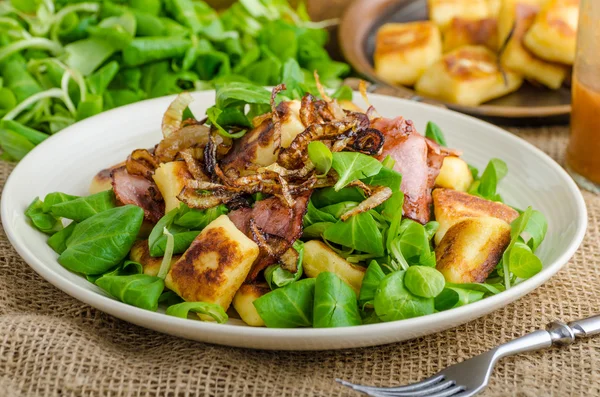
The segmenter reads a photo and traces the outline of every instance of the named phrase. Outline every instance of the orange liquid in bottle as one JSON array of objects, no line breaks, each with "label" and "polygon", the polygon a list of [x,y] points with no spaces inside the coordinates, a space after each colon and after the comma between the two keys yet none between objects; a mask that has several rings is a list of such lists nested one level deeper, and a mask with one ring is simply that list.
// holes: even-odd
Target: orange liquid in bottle
[{"label": "orange liquid in bottle", "polygon": [[589,87],[584,85],[575,77],[573,84],[573,89],[570,142],[567,150],[566,159],[567,165],[571,170],[587,179],[595,184],[600,185],[600,89],[595,90]]}]

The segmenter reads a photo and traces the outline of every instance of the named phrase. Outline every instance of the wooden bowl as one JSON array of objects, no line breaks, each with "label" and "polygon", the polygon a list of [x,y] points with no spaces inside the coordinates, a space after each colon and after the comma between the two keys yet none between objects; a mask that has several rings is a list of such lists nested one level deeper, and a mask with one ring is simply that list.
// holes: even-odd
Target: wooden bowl
[{"label": "wooden bowl", "polygon": [[342,18],[338,33],[341,49],[346,59],[360,75],[378,85],[382,85],[394,91],[398,96],[442,104],[452,109],[497,123],[524,124],[551,124],[568,122],[571,109],[571,96],[570,89],[564,86],[558,90],[552,90],[526,83],[516,92],[478,106],[464,106],[421,97],[410,88],[388,84],[376,75],[373,66],[373,56],[375,45],[375,36],[379,26],[389,22],[404,22],[427,19],[427,0],[355,0],[347,9]]}]

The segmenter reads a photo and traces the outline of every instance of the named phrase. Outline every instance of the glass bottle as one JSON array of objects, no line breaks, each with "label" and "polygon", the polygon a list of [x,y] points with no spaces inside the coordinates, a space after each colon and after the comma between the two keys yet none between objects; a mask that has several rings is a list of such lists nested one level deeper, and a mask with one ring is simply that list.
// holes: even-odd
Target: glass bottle
[{"label": "glass bottle", "polygon": [[572,107],[570,140],[566,155],[566,167],[580,187],[600,194],[600,0],[581,0],[580,7],[576,58],[574,68],[572,90]]}]

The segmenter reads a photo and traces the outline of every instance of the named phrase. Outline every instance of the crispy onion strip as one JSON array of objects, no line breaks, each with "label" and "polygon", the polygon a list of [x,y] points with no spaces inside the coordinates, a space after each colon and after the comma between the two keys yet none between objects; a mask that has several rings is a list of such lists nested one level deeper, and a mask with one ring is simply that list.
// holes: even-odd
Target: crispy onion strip
[{"label": "crispy onion strip", "polygon": [[352,216],[368,211],[380,205],[387,200],[392,196],[392,191],[389,187],[379,186],[372,189],[372,195],[355,207],[345,213],[341,215],[340,220],[345,221]]},{"label": "crispy onion strip", "polygon": [[296,169],[301,168],[308,155],[307,150],[308,144],[315,140],[330,140],[339,139],[351,136],[358,127],[362,124],[362,120],[356,116],[347,121],[336,121],[324,124],[312,124],[301,133],[295,137],[291,144],[286,148],[280,150],[277,161],[277,163],[285,168],[292,169]]},{"label": "crispy onion strip", "polygon": [[203,172],[202,168],[198,162],[194,157],[194,150],[188,149],[180,152],[181,157],[183,158],[189,171],[192,175],[195,180],[205,181],[209,180],[208,176]]},{"label": "crispy onion strip", "polygon": [[305,128],[317,122],[315,112],[314,101],[317,99],[309,93],[308,93],[303,96],[301,102],[301,106],[299,112],[300,119]]},{"label": "crispy onion strip", "polygon": [[203,147],[207,144],[210,131],[209,127],[201,124],[192,124],[181,128],[166,137],[156,146],[155,153],[155,157],[161,162],[172,162],[180,151],[193,147]]},{"label": "crispy onion strip", "polygon": [[295,203],[295,201],[291,194],[290,189],[286,180],[280,175],[279,175],[278,179],[280,183],[281,187],[282,195],[288,207],[293,207]]},{"label": "crispy onion strip", "polygon": [[158,163],[155,158],[148,150],[144,149],[136,149],[129,155],[126,161],[126,168],[128,173],[134,175],[138,175],[151,180],[153,174],[155,170],[158,166]]},{"label": "crispy onion strip", "polygon": [[286,270],[290,271],[292,273],[296,273],[298,269],[298,264],[299,254],[297,250],[291,247],[285,251],[283,255],[281,255],[280,259],[281,267]]},{"label": "crispy onion strip", "polygon": [[369,155],[375,155],[380,153],[382,149],[385,142],[385,138],[381,132],[376,129],[370,128],[363,131],[359,131],[353,139],[350,146],[352,150],[363,153]]},{"label": "crispy onion strip", "polygon": [[328,96],[325,90],[320,81],[320,78],[318,73],[317,70],[314,70],[314,76],[316,83],[317,88],[321,96],[325,101],[330,102],[331,102],[331,98]]},{"label": "crispy onion strip", "polygon": [[270,103],[272,114],[272,119],[274,131],[274,135],[273,139],[274,141],[274,145],[273,153],[276,153],[279,149],[281,145],[281,124],[280,120],[279,113],[276,108],[275,102],[277,94],[282,91],[286,89],[285,84],[279,84],[278,86],[274,87],[271,94]]},{"label": "crispy onion strip", "polygon": [[363,191],[367,197],[372,195],[372,191],[371,187],[367,185],[363,182],[359,180],[356,180],[352,182],[347,186],[352,186],[357,187]]},{"label": "crispy onion strip", "polygon": [[216,190],[220,189],[225,190],[229,190],[226,188],[228,187],[221,184],[215,183],[209,181],[197,180],[187,180],[186,183],[186,187],[190,189],[205,190]]},{"label": "crispy onion strip", "polygon": [[169,106],[163,116],[162,123],[162,132],[164,137],[166,138],[181,128],[184,111],[193,100],[192,96],[188,92],[183,92],[178,95]]},{"label": "crispy onion strip", "polygon": [[370,107],[371,107],[370,101],[368,97],[367,90],[367,83],[366,81],[361,79],[359,82],[359,91],[363,99],[369,108]]},{"label": "crispy onion strip", "polygon": [[258,226],[253,218],[250,218],[249,225],[250,233],[254,242],[270,257],[278,259],[289,249],[290,243],[284,238],[279,236],[266,233]]},{"label": "crispy onion strip", "polygon": [[217,133],[213,131],[209,135],[207,143],[204,149],[204,167],[207,174],[211,177],[215,174],[215,168],[217,165],[217,148],[216,135]]},{"label": "crispy onion strip", "polygon": [[183,202],[191,208],[202,209],[206,209],[214,207],[220,204],[226,203],[236,198],[237,194],[233,192],[229,192],[221,189],[217,190],[213,190],[203,194],[196,189],[185,187],[180,193],[177,198]]},{"label": "crispy onion strip", "polygon": [[258,172],[261,172],[265,170],[274,172],[284,177],[301,178],[305,177],[316,168],[312,162],[307,162],[302,168],[295,170],[289,170],[283,167],[276,163],[274,163],[266,167],[260,168],[259,167]]}]

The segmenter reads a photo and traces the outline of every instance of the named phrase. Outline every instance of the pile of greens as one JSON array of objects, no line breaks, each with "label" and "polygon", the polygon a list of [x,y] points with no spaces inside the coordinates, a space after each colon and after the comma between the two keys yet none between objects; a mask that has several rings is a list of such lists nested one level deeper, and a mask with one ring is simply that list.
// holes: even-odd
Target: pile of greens
[{"label": "pile of greens", "polygon": [[[311,23],[303,5],[294,11],[285,0],[242,0],[220,14],[201,0],[100,0],[80,1],[58,0],[11,0],[0,2],[0,144],[3,160],[17,161],[44,139],[77,121],[109,109],[145,99],[192,90],[208,89],[225,82],[238,81],[260,85],[275,85],[282,81],[286,61],[294,60],[303,79],[314,85],[313,71],[318,71],[322,82],[331,88],[339,85],[341,77],[350,71],[347,64],[332,61],[323,47],[328,39],[326,23]],[[218,118],[229,120],[237,114],[219,114],[215,111],[209,115],[214,122]]]}]

